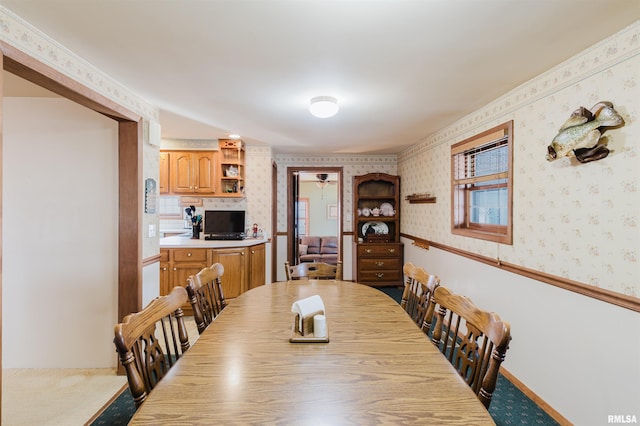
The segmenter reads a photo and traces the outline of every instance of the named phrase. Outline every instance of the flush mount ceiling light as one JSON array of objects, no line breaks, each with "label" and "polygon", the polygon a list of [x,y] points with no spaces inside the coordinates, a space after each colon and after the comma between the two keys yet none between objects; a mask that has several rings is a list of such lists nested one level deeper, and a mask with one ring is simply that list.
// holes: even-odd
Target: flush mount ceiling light
[{"label": "flush mount ceiling light", "polygon": [[327,118],[332,116],[337,113],[339,108],[337,103],[337,99],[333,97],[327,96],[319,96],[311,99],[309,109],[312,115],[319,118]]}]

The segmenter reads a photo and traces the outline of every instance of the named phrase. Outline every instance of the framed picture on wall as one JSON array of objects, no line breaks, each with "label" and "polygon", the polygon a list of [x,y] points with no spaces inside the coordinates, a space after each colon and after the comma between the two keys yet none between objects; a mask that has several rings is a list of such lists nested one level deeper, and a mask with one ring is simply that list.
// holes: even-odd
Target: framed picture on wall
[{"label": "framed picture on wall", "polygon": [[337,219],[338,213],[338,209],[337,204],[328,204],[327,207],[327,218],[330,219]]}]

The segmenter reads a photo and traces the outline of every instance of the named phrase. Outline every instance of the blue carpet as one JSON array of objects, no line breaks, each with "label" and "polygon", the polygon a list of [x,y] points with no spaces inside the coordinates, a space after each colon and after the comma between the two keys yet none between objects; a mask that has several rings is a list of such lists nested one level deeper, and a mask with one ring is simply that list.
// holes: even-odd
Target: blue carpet
[{"label": "blue carpet", "polygon": [[497,426],[506,425],[558,425],[558,423],[519,390],[507,379],[503,375],[499,374],[497,383],[489,410],[490,414]]},{"label": "blue carpet", "polygon": [[[557,425],[559,424],[500,373],[499,375],[489,410],[489,412],[497,426],[506,425]],[[403,287],[384,287],[379,289],[394,299],[397,303],[401,302]]]},{"label": "blue carpet", "polygon": [[121,426],[126,426],[132,417],[136,410],[135,404],[128,388],[125,388],[123,392],[111,403],[91,425],[91,426],[98,425]]}]

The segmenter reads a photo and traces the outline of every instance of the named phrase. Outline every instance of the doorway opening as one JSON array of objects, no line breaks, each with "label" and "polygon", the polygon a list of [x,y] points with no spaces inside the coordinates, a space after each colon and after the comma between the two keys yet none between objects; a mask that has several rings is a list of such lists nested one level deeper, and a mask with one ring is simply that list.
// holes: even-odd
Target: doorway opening
[{"label": "doorway opening", "polygon": [[[305,249],[303,244],[301,248],[301,237],[335,237],[337,244],[337,252],[334,257],[337,260],[342,260],[342,191],[343,171],[342,167],[288,167],[287,172],[287,204],[288,208],[287,225],[287,260],[292,264],[297,264],[305,260],[301,258]],[[335,259],[330,262],[335,264]]]}]

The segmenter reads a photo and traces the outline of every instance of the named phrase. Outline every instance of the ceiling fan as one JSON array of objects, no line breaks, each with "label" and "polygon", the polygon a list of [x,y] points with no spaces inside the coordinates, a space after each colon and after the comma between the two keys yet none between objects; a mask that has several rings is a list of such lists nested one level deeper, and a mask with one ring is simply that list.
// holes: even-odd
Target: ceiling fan
[{"label": "ceiling fan", "polygon": [[322,174],[316,174],[316,185],[321,188],[325,188],[328,184],[332,184],[335,185],[336,183],[335,181],[331,181],[328,179],[329,175],[325,173],[320,173]]}]

